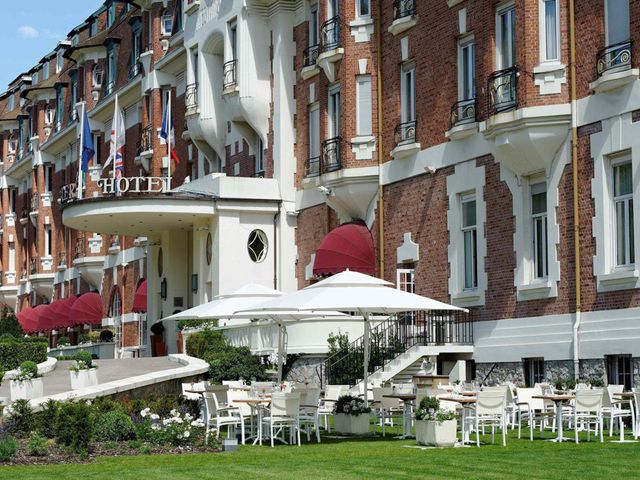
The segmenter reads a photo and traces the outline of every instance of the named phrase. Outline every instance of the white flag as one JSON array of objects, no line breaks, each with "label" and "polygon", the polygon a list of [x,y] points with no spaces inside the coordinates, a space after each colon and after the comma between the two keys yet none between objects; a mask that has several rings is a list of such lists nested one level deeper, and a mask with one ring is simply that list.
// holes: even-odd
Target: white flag
[{"label": "white flag", "polygon": [[121,171],[124,169],[122,154],[122,150],[125,143],[125,134],[126,132],[124,120],[124,113],[119,107],[118,102],[118,98],[116,95],[114,116],[112,121],[110,141],[110,155],[103,166],[103,170],[107,168],[115,157],[116,160],[114,168],[116,172]]}]

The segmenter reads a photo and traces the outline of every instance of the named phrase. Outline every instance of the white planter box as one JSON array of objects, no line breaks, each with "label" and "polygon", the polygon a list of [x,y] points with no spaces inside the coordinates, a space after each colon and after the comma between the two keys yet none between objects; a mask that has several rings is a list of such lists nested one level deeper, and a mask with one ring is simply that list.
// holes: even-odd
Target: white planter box
[{"label": "white planter box", "polygon": [[415,421],[415,430],[417,442],[422,445],[429,445],[439,447],[448,447],[452,446],[456,443],[457,433],[457,420],[453,419],[442,422],[419,420]]},{"label": "white planter box", "polygon": [[72,390],[82,389],[98,385],[97,369],[95,368],[85,370],[80,370],[76,372],[70,370],[71,386]]},{"label": "white planter box", "polygon": [[370,423],[370,413],[357,415],[337,414],[334,415],[334,424],[336,432],[347,435],[364,435],[369,433]]},{"label": "white planter box", "polygon": [[10,393],[12,402],[19,399],[33,399],[43,397],[43,383],[42,378],[37,378],[25,381],[10,380]]}]

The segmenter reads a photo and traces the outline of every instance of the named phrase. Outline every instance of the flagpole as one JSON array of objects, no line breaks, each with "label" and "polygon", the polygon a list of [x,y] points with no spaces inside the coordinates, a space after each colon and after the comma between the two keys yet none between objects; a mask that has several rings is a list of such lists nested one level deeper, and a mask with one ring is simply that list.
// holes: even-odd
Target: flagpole
[{"label": "flagpole", "polygon": [[[82,110],[80,126],[80,138],[79,145],[78,164],[77,197],[79,200],[83,198],[83,180],[82,163],[84,148],[85,111],[86,107],[86,102],[82,101]],[[78,108],[75,105],[74,108]]]},{"label": "flagpole", "polygon": [[118,133],[118,119],[119,111],[118,96],[116,92],[115,103],[115,108],[112,123],[113,140],[112,138],[113,146],[112,145],[113,150],[113,170],[114,188],[114,192],[117,192],[117,188],[116,181],[117,176],[116,171],[117,167]]},{"label": "flagpole", "polygon": [[170,191],[171,189],[171,154],[172,136],[171,138],[173,128],[172,115],[172,92],[170,87],[169,92],[168,107],[167,122],[168,136],[167,134],[168,152],[168,180],[167,190]]}]

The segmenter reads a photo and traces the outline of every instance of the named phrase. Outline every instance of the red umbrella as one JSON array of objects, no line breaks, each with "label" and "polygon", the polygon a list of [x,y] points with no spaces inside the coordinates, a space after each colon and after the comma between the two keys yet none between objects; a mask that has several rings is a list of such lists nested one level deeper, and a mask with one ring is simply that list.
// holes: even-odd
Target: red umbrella
[{"label": "red umbrella", "polygon": [[102,298],[98,293],[90,292],[79,297],[72,306],[69,314],[70,326],[89,324],[102,325]]},{"label": "red umbrella", "polygon": [[146,313],[147,309],[147,280],[143,280],[137,289],[134,298],[133,306],[132,311],[135,313]]}]

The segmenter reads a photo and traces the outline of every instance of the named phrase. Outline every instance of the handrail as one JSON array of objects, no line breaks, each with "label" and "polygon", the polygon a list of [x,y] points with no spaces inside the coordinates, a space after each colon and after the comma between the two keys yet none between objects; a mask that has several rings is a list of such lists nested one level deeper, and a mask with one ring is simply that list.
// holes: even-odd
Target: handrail
[{"label": "handrail", "polygon": [[320,167],[323,174],[339,170],[342,168],[341,155],[341,147],[342,139],[338,136],[324,141],[322,144],[321,162]]},{"label": "handrail", "polygon": [[412,16],[416,15],[416,9],[415,0],[394,0],[393,5],[393,17],[395,21],[401,18]]},{"label": "handrail", "polygon": [[596,70],[598,77],[603,75],[606,71],[617,69],[623,70],[631,67],[632,59],[632,41],[630,40],[605,47],[599,51],[596,56]]},{"label": "handrail", "polygon": [[336,15],[322,24],[320,31],[320,44],[322,52],[325,52],[341,47],[340,28],[340,16]]},{"label": "handrail", "polygon": [[237,59],[233,59],[224,63],[223,68],[223,91],[233,87],[237,86]]},{"label": "handrail", "polygon": [[320,48],[320,45],[316,44],[308,47],[303,51],[303,66],[306,67],[312,66],[316,64]]},{"label": "handrail", "polygon": [[488,77],[487,92],[488,90],[488,107],[489,115],[493,115],[505,111],[511,110],[517,107],[517,91],[518,69],[515,65],[511,67],[494,72]]},{"label": "handrail", "polygon": [[467,99],[459,101],[453,104],[451,108],[451,128],[460,125],[476,122],[477,104],[476,98]]},{"label": "handrail", "polygon": [[397,125],[394,129],[394,140],[396,146],[410,144],[416,142],[417,120],[411,120],[413,121],[404,122]]}]

